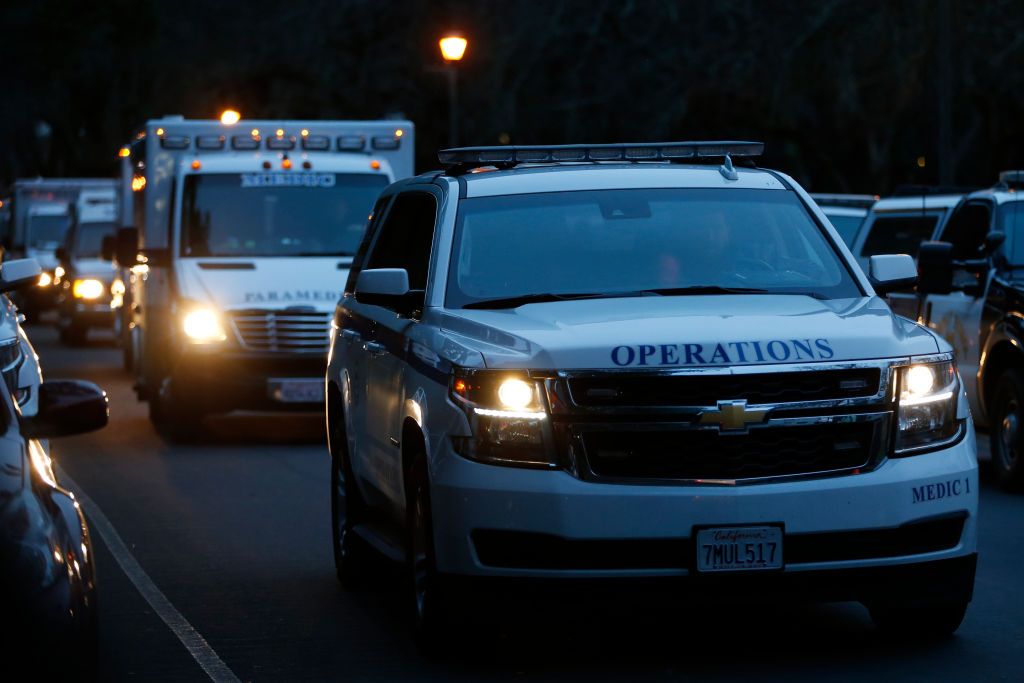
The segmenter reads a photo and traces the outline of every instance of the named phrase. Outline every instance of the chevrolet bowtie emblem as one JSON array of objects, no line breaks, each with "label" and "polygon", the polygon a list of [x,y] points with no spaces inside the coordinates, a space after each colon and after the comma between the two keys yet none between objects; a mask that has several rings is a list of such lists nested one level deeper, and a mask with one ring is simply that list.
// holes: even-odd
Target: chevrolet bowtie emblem
[{"label": "chevrolet bowtie emblem", "polygon": [[716,409],[710,409],[700,413],[700,424],[717,424],[721,431],[745,432],[749,424],[763,422],[770,411],[766,409],[758,410],[748,410],[746,400],[737,400],[733,401],[718,401]]}]

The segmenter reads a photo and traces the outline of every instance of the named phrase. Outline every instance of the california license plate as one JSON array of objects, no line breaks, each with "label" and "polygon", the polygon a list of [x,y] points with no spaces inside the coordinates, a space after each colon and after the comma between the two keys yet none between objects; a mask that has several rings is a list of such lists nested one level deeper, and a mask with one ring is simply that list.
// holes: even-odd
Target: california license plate
[{"label": "california license plate", "polygon": [[701,572],[716,572],[781,569],[783,565],[782,554],[783,537],[782,528],[775,526],[760,526],[758,527],[731,527],[700,529],[697,533],[697,569]]},{"label": "california license plate", "polygon": [[320,378],[293,378],[289,379],[268,379],[268,392],[271,399],[284,403],[316,403],[324,401],[324,380]]}]

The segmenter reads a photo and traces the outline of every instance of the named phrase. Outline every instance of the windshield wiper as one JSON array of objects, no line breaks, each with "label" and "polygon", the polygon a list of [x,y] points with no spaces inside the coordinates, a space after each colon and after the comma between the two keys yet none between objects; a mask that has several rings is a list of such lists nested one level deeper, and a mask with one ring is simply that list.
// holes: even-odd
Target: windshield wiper
[{"label": "windshield wiper", "polygon": [[465,309],[503,309],[516,308],[525,304],[591,299],[642,296],[640,292],[625,292],[593,293],[541,293],[527,294],[511,297],[488,299],[467,303],[461,307]]},{"label": "windshield wiper", "polygon": [[665,296],[694,295],[760,294],[793,295],[803,295],[819,300],[828,300],[829,297],[814,291],[799,291],[769,290],[760,288],[728,287],[713,285],[697,285],[692,286],[673,288],[662,288],[642,290],[642,294],[655,294]]}]

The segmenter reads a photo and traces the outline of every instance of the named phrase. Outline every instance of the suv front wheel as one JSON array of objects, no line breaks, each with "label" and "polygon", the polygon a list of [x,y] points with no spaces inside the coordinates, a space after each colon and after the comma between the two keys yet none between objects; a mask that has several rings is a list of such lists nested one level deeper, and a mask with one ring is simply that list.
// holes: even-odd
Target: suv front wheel
[{"label": "suv front wheel", "polygon": [[1018,370],[1012,369],[1005,372],[997,382],[992,405],[990,439],[992,468],[999,483],[1006,490],[1019,491],[1024,489],[1024,375]]}]

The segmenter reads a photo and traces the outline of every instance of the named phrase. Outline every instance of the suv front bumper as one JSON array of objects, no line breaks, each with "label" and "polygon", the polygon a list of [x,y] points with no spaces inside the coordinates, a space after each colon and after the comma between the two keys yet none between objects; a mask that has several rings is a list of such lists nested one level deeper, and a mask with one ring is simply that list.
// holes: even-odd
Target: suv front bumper
[{"label": "suv front bumper", "polygon": [[[819,590],[831,599],[864,600],[863,594],[887,585],[928,589],[927,576],[944,576],[938,584],[957,590],[973,584],[978,482],[974,431],[969,427],[966,436],[954,446],[924,455],[888,460],[873,471],[855,475],[731,486],[601,484],[582,481],[565,472],[507,468],[471,462],[455,454],[445,441],[432,459],[431,497],[438,571],[448,574],[497,578],[567,578],[686,577],[691,585],[735,587],[759,585]],[[695,570],[695,528],[739,526],[755,524],[783,526],[783,570],[702,575]]]}]

